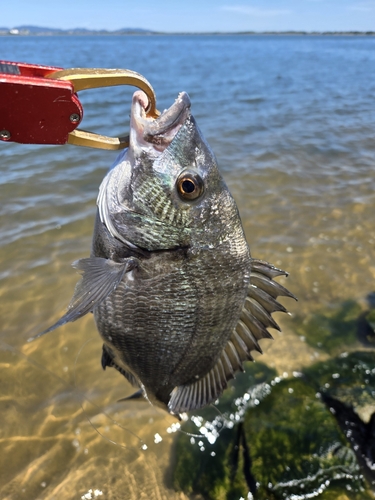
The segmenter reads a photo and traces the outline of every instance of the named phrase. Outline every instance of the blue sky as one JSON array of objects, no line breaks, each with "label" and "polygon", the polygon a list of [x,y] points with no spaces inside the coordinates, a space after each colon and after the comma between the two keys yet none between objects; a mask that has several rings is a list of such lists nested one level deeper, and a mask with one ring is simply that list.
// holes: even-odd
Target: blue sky
[{"label": "blue sky", "polygon": [[251,30],[258,31],[271,30],[340,31],[354,30],[365,31],[375,31],[375,0],[226,0],[136,0],[132,1],[120,0],[93,1],[85,0],[66,0],[59,2],[48,0],[13,0],[7,1],[1,13],[0,27],[13,27],[27,24],[60,28],[69,28],[82,27],[96,29],[114,29],[132,27],[164,31],[236,31]]}]

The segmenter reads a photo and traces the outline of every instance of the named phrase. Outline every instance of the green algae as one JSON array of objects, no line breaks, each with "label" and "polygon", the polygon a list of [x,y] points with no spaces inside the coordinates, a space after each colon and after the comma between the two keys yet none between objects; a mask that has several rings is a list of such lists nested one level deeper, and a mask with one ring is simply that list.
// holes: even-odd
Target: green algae
[{"label": "green algae", "polygon": [[374,332],[375,332],[375,310],[370,310],[366,315],[367,322],[368,322]]},{"label": "green algae", "polygon": [[[288,378],[276,377],[273,371],[260,363],[256,363],[247,367],[250,373],[243,377],[241,387],[232,392],[232,405],[228,409],[228,397],[217,407],[226,414],[225,428],[213,444],[183,434],[179,436],[176,446],[176,463],[174,471],[174,487],[189,494],[199,494],[208,499],[232,500],[247,497],[248,492],[254,494],[256,499],[276,500],[281,499],[301,500],[317,496],[325,500],[336,499],[340,497],[357,500],[371,498],[364,474],[353,448],[339,422],[322,395],[328,395],[341,401],[361,406],[372,402],[375,389],[374,353],[359,351],[316,364]],[[183,430],[192,433],[196,431],[190,422]],[[245,391],[246,382],[250,383]]]},{"label": "green algae", "polygon": [[320,312],[312,314],[306,318],[296,316],[292,321],[292,328],[298,335],[306,340],[307,344],[326,353],[333,355],[337,354],[356,344],[357,340],[358,324],[358,319],[361,313],[361,306],[353,300],[349,300],[339,305],[334,305],[330,308]]},{"label": "green algae", "polygon": [[358,408],[368,405],[373,405],[375,396],[375,356],[373,351],[359,351],[350,353],[344,353],[336,358],[316,364],[304,370],[304,374],[310,385],[322,392],[339,399],[343,402]]}]

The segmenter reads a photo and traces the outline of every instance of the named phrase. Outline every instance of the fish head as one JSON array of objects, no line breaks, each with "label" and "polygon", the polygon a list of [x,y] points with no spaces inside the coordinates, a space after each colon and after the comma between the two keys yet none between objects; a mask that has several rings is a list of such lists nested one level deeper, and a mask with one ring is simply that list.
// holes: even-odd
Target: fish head
[{"label": "fish head", "polygon": [[170,249],[183,246],[196,247],[206,246],[213,247],[221,241],[223,233],[228,234],[228,220],[239,219],[237,208],[222,177],[219,172],[214,154],[202,135],[191,112],[191,103],[187,92],[180,93],[174,103],[157,118],[147,116],[148,99],[144,92],[136,91],[132,101],[129,148],[122,154],[105,185],[106,195],[99,198],[99,209],[102,219],[107,226],[112,225],[116,237],[125,238],[136,246],[150,250]]}]

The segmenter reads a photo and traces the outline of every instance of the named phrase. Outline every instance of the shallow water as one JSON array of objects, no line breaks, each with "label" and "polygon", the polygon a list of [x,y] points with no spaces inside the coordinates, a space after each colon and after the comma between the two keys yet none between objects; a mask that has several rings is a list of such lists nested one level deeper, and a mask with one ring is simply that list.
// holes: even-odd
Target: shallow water
[{"label": "shallow water", "polygon": [[[369,307],[366,296],[374,291],[375,125],[375,37],[184,37],[0,37],[0,58],[66,67],[120,67],[139,71],[154,85],[160,110],[168,107],[181,89],[191,96],[193,113],[217,157],[221,170],[237,202],[253,256],[264,259],[289,271],[288,286],[299,299],[298,303],[283,301],[295,318],[279,317],[284,333],[274,333],[275,342],[264,343],[265,355],[257,359],[279,374],[302,370],[332,354],[324,340],[317,346],[302,333],[298,318],[308,323],[317,314],[330,315],[350,300],[358,305],[358,315]],[[0,358],[1,370],[0,399],[1,416],[0,498],[95,498],[186,498],[194,494],[173,489],[176,436],[182,434],[174,419],[145,403],[119,404],[115,402],[133,390],[114,370],[101,371],[101,343],[90,316],[28,344],[26,339],[53,323],[69,302],[77,277],[69,263],[89,254],[98,186],[117,154],[68,146],[34,146],[0,143],[0,281]],[[120,136],[127,128],[132,90],[120,88],[81,92],[85,113],[83,128]],[[374,351],[356,337],[350,345],[338,345],[335,354],[346,351]],[[367,419],[374,410],[371,402],[357,408]]]}]

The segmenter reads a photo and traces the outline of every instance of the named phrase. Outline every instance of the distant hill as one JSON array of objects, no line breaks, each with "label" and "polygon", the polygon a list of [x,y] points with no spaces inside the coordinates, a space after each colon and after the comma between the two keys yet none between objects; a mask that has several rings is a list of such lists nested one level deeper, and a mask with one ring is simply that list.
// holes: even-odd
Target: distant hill
[{"label": "distant hill", "polygon": [[375,35],[375,31],[361,32],[356,31],[336,32],[313,32],[295,31],[273,32],[230,32],[226,33],[222,32],[211,32],[201,33],[197,32],[189,33],[190,32],[182,33],[165,33],[139,28],[124,28],[116,30],[97,30],[86,28],[60,29],[56,28],[44,27],[29,25],[22,25],[11,28],[5,27],[0,27],[0,35],[19,36],[63,36],[74,35],[78,36],[97,35],[156,35],[160,34],[179,35],[198,35],[202,34],[213,35],[249,35],[253,36],[272,35],[298,35],[317,36],[326,35],[330,36],[335,35],[339,36],[358,35]]},{"label": "distant hill", "polygon": [[25,32],[26,31],[30,33],[31,34],[36,34],[42,32],[53,32],[60,33],[64,30],[53,28],[36,26],[28,25],[20,25],[22,26],[17,26],[11,29],[18,30],[21,32]]},{"label": "distant hill", "polygon": [[124,28],[116,30],[94,30],[86,28],[81,28],[79,27],[71,29],[62,29],[29,25],[21,25],[10,28],[4,27],[0,28],[0,34],[15,35],[19,35],[23,36],[28,35],[36,36],[59,35],[109,35],[132,34],[155,34],[156,32],[149,30],[138,28]]}]

